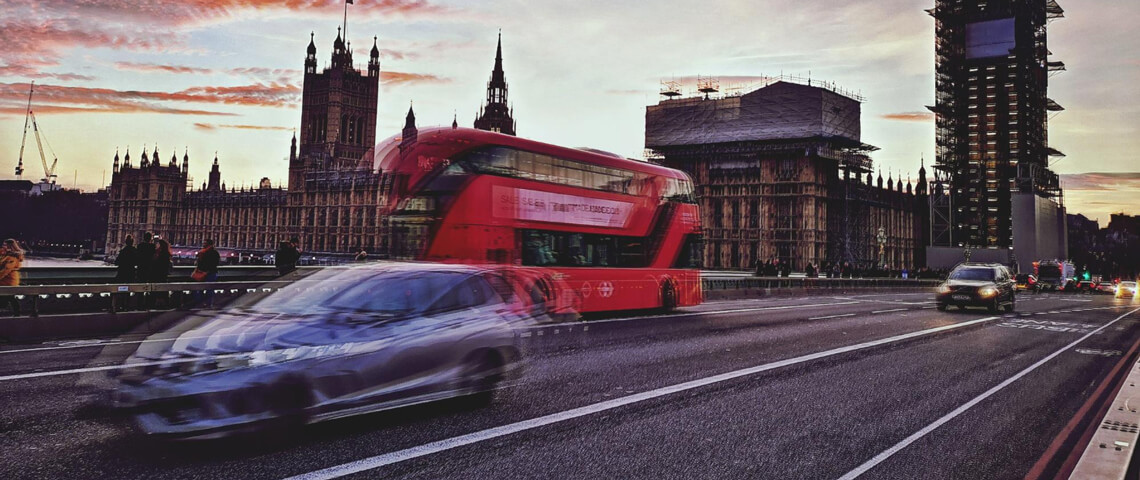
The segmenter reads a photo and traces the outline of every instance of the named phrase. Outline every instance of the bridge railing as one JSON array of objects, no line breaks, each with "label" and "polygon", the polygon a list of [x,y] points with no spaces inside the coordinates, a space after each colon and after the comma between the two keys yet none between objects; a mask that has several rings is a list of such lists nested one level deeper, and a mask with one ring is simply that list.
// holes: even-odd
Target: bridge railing
[{"label": "bridge railing", "polygon": [[[114,283],[114,267],[96,269],[64,267],[32,270],[29,280],[40,284],[12,287],[0,287],[0,296],[15,296],[21,304],[21,309],[31,316],[55,313],[117,312],[126,309],[148,309],[157,305],[166,308],[193,307],[200,296],[194,292],[208,293],[220,301],[226,301],[241,295],[257,293],[268,293],[303,280],[307,274],[315,272],[320,267],[303,267],[286,278],[279,277],[273,267],[222,267],[218,281],[207,283],[189,281],[189,269],[169,283]],[[939,284],[936,280],[885,278],[862,279],[836,278],[708,276],[702,278],[703,288],[709,300],[824,291],[931,289]],[[85,280],[90,283],[73,283],[77,280]]]}]

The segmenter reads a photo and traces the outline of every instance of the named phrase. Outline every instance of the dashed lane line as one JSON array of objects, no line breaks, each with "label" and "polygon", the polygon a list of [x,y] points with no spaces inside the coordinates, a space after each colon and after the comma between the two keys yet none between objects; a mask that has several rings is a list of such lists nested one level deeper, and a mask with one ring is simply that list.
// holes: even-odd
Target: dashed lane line
[{"label": "dashed lane line", "polygon": [[838,318],[849,317],[857,315],[854,313],[849,313],[847,314],[842,314],[825,316],[813,317],[808,318],[808,320],[820,320]]},{"label": "dashed lane line", "polygon": [[1092,336],[1124,318],[1140,310],[1136,309],[1122,315],[1049,355],[959,407],[884,451],[842,476],[839,480],[852,480],[860,476],[900,451],[968,410],[1016,381],[1032,372],[1049,361]]},{"label": "dashed lane line", "polygon": [[1001,317],[994,316],[923,330],[829,350],[725,373],[589,405],[548,415],[441,440],[401,450],[378,455],[339,465],[290,477],[285,480],[321,480],[337,478],[473,444],[642,402],[665,396],[764,372],[838,355],[966,327],[996,320]]}]

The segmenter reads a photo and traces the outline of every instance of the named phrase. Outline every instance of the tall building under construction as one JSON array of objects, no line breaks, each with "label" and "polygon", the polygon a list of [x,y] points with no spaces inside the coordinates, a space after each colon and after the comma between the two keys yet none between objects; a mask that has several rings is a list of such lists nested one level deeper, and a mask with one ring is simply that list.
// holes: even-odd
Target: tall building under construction
[{"label": "tall building under construction", "polygon": [[693,177],[700,203],[705,234],[705,267],[716,269],[751,269],[757,263],[776,259],[801,271],[808,263],[847,262],[860,267],[912,268],[924,265],[927,225],[926,183],[921,173],[916,188],[889,174],[885,186],[881,172],[873,179],[870,153],[878,148],[861,142],[860,125],[861,97],[829,85],[802,79],[786,78],[744,94],[718,96],[715,82],[698,80],[699,91],[703,94],[685,98],[672,82],[666,82],[662,101],[646,108],[646,144],[651,160],[686,171]]},{"label": "tall building under construction", "polygon": [[936,104],[930,108],[936,116],[936,184],[932,186],[932,245],[944,248],[945,264],[961,259],[960,249],[997,250],[985,254],[985,259],[1026,265],[1034,259],[1064,257],[1065,217],[1058,177],[1049,167],[1050,161],[1063,155],[1049,144],[1047,125],[1050,117],[1063,108],[1047,96],[1048,78],[1065,68],[1063,63],[1051,59],[1047,39],[1047,24],[1063,16],[1063,9],[1053,0],[937,0],[934,8],[927,11],[936,21]]}]

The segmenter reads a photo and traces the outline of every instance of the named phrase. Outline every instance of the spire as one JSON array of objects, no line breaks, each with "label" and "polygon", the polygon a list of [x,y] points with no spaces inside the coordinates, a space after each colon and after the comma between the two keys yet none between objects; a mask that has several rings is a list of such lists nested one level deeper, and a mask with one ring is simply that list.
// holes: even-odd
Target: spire
[{"label": "spire", "polygon": [[126,151],[124,159],[124,168],[128,168],[132,165],[130,165],[129,146],[126,149]]},{"label": "spire", "polygon": [[113,172],[117,172],[119,169],[120,158],[119,156],[118,147],[116,147],[116,150],[115,155],[113,159]]},{"label": "spire", "polygon": [[883,178],[881,175],[881,168],[878,173],[877,182],[877,184],[878,188],[882,189],[884,187]]},{"label": "spire", "polygon": [[453,118],[452,129],[456,129],[458,128],[457,117],[457,112],[455,113],[453,113]]},{"label": "spire", "polygon": [[380,68],[379,58],[380,52],[377,43],[379,38],[374,36],[374,45],[371,50],[370,55],[370,59],[368,65],[368,76],[377,79],[379,78]]},{"label": "spire", "polygon": [[412,129],[416,128],[415,121],[415,117],[413,109],[413,106],[410,102],[409,110],[406,117],[405,129],[412,128]]},{"label": "spire", "polygon": [[498,34],[495,60],[490,80],[487,85],[486,104],[475,120],[474,127],[478,129],[502,133],[515,136],[515,126],[511,110],[508,106],[508,85],[506,81],[502,63],[501,29]]},{"label": "spire", "polygon": [[184,148],[184,155],[182,165],[182,173],[187,175],[188,171],[188,164],[189,160],[188,153],[188,146]]},{"label": "spire", "polygon": [[177,157],[175,152],[172,152],[172,156],[170,161],[169,166],[177,168]]},{"label": "spire", "polygon": [[498,35],[495,61],[490,81],[488,86],[489,92],[489,96],[488,100],[493,103],[496,99],[491,96],[490,90],[495,89],[502,89],[502,96],[496,100],[500,103],[506,103],[506,93],[507,85],[505,79],[505,74],[503,70],[503,64],[501,42],[501,28]]},{"label": "spire", "polygon": [[296,129],[294,129],[292,138],[291,142],[289,158],[290,164],[291,165],[296,161],[297,153],[297,144]]},{"label": "spire", "polygon": [[920,156],[920,168],[918,174],[918,183],[916,187],[916,193],[920,195],[925,195],[928,191],[928,185],[926,177],[926,171],[924,165],[924,156]]},{"label": "spire", "polygon": [[316,54],[317,50],[315,44],[315,32],[311,32],[311,36],[310,43],[307,48],[307,53],[305,59],[305,73],[316,73],[316,67],[317,63]]},{"label": "spire", "polygon": [[140,162],[140,168],[144,168],[148,167],[149,164],[149,160],[146,148],[146,146],[144,143],[144,148]]},{"label": "spire", "polygon": [[160,163],[159,150],[156,142],[156,145],[152,153],[152,166],[156,166],[154,167],[160,166]]},{"label": "spire", "polygon": [[415,118],[412,106],[410,101],[409,110],[406,119],[405,127],[402,129],[401,141],[399,145],[399,151],[403,152],[418,140],[418,131],[415,124]]}]

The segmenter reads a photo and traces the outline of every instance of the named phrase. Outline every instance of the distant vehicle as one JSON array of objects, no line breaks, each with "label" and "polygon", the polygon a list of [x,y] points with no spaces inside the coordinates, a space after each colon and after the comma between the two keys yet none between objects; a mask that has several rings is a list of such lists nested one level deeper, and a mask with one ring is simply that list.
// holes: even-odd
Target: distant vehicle
[{"label": "distant vehicle", "polygon": [[1071,262],[1063,261],[1043,261],[1037,263],[1037,278],[1040,289],[1046,290],[1065,290],[1074,281],[1076,274],[1075,267]]},{"label": "distant vehicle", "polygon": [[1015,310],[1014,281],[1007,267],[996,264],[962,263],[953,269],[944,283],[937,288],[936,303],[938,310],[945,310],[948,305],[954,305],[961,309],[971,306],[982,306],[995,313],[1002,307],[1007,313]]},{"label": "distant vehicle", "polygon": [[1077,281],[1074,288],[1077,292],[1084,293],[1095,293],[1097,290],[1098,282],[1090,279],[1082,279]]},{"label": "distant vehicle", "polygon": [[1038,294],[1039,289],[1037,279],[1033,274],[1023,273],[1015,276],[1015,290],[1020,291],[1031,291]]},{"label": "distant vehicle", "polygon": [[700,274],[702,251],[700,215],[692,181],[685,172],[602,152],[561,147],[492,132],[463,128],[420,129],[415,142],[406,142],[396,136],[380,146],[374,157],[390,179],[388,219],[395,237],[390,249],[394,259],[488,263],[546,268],[558,273],[561,280],[580,292],[581,312],[676,308],[700,304],[703,298]]},{"label": "distant vehicle", "polygon": [[1125,281],[1116,286],[1115,298],[1133,298],[1137,296],[1138,288],[1137,282],[1133,281]]},{"label": "distant vehicle", "polygon": [[1106,294],[1116,294],[1116,285],[1109,281],[1101,281],[1097,286],[1097,293]]},{"label": "distant vehicle", "polygon": [[156,337],[141,345],[121,370],[110,374],[117,386],[110,394],[111,405],[130,409],[144,433],[175,439],[208,439],[275,426],[295,426],[464,395],[488,402],[497,386],[520,368],[522,359],[517,328],[529,320],[510,280],[499,272],[475,266],[373,263],[350,268],[330,268],[248,304],[207,316],[192,316],[176,327],[179,335]]}]

